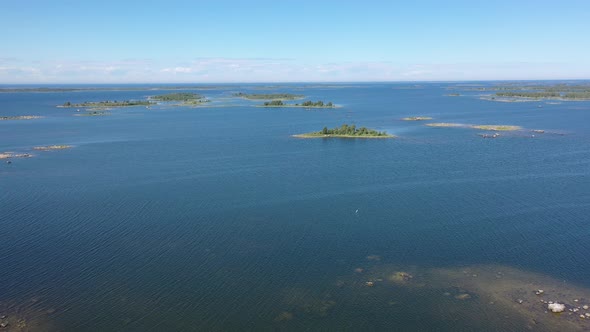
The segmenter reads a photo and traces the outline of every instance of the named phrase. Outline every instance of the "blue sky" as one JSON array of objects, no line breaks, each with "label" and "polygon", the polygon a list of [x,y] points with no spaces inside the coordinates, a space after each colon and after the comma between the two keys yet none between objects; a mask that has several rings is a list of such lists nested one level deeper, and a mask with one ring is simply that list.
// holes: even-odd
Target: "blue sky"
[{"label": "blue sky", "polygon": [[570,0],[566,2],[521,0],[469,1],[458,0],[372,1],[307,1],[227,1],[123,1],[5,0],[0,5],[0,83],[78,83],[211,82],[370,81],[536,79],[590,79],[590,0]]}]

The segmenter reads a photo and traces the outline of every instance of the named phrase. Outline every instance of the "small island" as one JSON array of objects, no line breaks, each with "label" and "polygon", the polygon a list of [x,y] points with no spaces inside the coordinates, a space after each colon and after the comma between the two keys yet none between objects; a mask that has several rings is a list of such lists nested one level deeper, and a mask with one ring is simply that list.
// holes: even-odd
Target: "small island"
[{"label": "small island", "polygon": [[20,158],[28,158],[33,157],[33,155],[28,153],[21,153],[3,152],[5,153],[0,153],[0,159]]},{"label": "small island", "polygon": [[424,125],[431,127],[448,128],[464,128],[477,129],[489,131],[515,131],[522,130],[522,127],[518,126],[510,125],[473,125],[469,124],[451,123],[429,123]]},{"label": "small island", "polygon": [[519,126],[509,125],[472,125],[471,128],[476,129],[492,131],[513,131],[520,130],[523,128]]},{"label": "small island", "polygon": [[144,106],[148,106],[154,104],[149,101],[136,101],[130,100],[122,101],[118,101],[105,101],[91,102],[75,103],[67,102],[57,107],[68,108],[84,107],[91,108],[104,108],[121,107]]},{"label": "small island", "polygon": [[180,106],[197,106],[206,103],[210,102],[210,100],[199,94],[193,93],[172,93],[168,94],[158,95],[150,97],[150,100],[158,101],[163,102],[180,102]]},{"label": "small island", "polygon": [[324,127],[322,131],[302,134],[294,135],[294,137],[301,138],[395,138],[395,136],[389,134],[364,127],[357,128],[355,125],[350,125],[344,124],[340,127],[338,127],[331,129]]},{"label": "small island", "polygon": [[579,100],[581,101],[590,100],[590,91],[582,91],[560,92],[549,91],[541,92],[529,92],[519,91],[517,92],[511,91],[507,92],[497,92],[495,96],[499,97],[519,99],[520,98],[524,99],[537,100],[559,100],[572,101]]},{"label": "small island", "polygon": [[73,114],[75,116],[85,116],[83,117],[90,116],[107,116],[111,115],[111,113],[106,111],[99,111],[95,110],[93,111],[89,111],[89,112]]},{"label": "small island", "polygon": [[201,99],[204,97],[200,95],[195,93],[172,93],[168,94],[158,95],[150,97],[150,99],[160,101],[184,101]]},{"label": "small island", "polygon": [[281,100],[274,100],[269,102],[263,102],[265,103],[259,107],[272,107],[270,108],[283,107],[308,108],[336,108],[336,106],[331,102],[324,103],[323,101],[316,101],[318,102],[309,101],[299,104],[298,103],[294,104],[289,104],[285,103]]},{"label": "small island", "polygon": [[250,100],[293,100],[300,99],[304,97],[303,95],[298,95],[286,93],[268,94],[247,94],[243,93],[239,92],[241,93],[234,93],[233,96],[242,98]]},{"label": "small island", "polygon": [[42,116],[38,116],[27,115],[23,116],[0,116],[0,121],[17,120],[27,120],[43,118]]},{"label": "small island", "polygon": [[429,123],[424,125],[432,127],[468,127],[469,125],[462,124],[456,123]]},{"label": "small island", "polygon": [[486,88],[486,91],[498,91],[493,95],[484,96],[483,99],[501,102],[522,102],[547,100],[570,101],[586,101],[590,100],[590,85],[586,84],[543,84],[529,85],[512,84],[508,85],[503,85]]},{"label": "small island", "polygon": [[51,145],[47,146],[41,146],[33,147],[33,150],[45,151],[54,150],[60,150],[72,148],[72,146],[70,145]]},{"label": "small island", "polygon": [[432,117],[418,116],[414,116],[412,117],[406,117],[401,119],[404,121],[425,121],[434,119]]}]

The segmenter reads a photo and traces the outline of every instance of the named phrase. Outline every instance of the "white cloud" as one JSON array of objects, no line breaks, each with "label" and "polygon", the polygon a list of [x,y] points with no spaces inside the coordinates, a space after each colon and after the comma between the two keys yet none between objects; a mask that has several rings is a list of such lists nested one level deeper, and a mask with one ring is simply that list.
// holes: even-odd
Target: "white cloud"
[{"label": "white cloud", "polygon": [[193,72],[193,69],[189,67],[176,67],[174,68],[165,68],[161,70],[161,72],[166,73],[189,73]]},{"label": "white cloud", "polygon": [[241,58],[220,58],[198,58],[188,61],[174,63],[143,59],[128,59],[116,61],[38,61],[25,64],[21,62],[12,61],[0,63],[0,83],[124,83],[189,82],[193,83],[206,82],[280,82],[315,81],[378,81],[469,80],[536,79],[545,79],[590,78],[590,66],[576,66],[560,63],[508,63],[484,64],[470,63],[440,64],[398,64],[385,61],[315,63],[304,63],[291,59]]}]

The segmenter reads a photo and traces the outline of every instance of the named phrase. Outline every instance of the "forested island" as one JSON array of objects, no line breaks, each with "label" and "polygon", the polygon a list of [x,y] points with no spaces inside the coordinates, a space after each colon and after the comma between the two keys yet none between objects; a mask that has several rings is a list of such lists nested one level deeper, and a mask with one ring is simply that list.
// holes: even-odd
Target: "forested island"
[{"label": "forested island", "polygon": [[247,94],[243,93],[239,92],[241,93],[234,93],[233,96],[242,98],[250,100],[293,100],[300,99],[304,97],[303,95],[298,95],[286,93],[268,94]]},{"label": "forested island", "polygon": [[496,91],[494,94],[485,96],[483,99],[495,101],[511,102],[549,100],[578,101],[590,100],[590,84],[527,84],[512,83],[508,84],[502,84],[493,86],[473,87],[466,88],[454,87],[449,89],[462,89],[468,91]]},{"label": "forested island", "polygon": [[158,101],[187,101],[203,99],[204,97],[198,94],[194,93],[172,93],[168,94],[158,95],[150,97],[150,99]]},{"label": "forested island", "polygon": [[268,102],[264,102],[264,104],[260,106],[265,107],[291,107],[314,108],[335,108],[336,106],[331,102],[324,103],[323,101],[319,101],[315,102],[311,101],[307,101],[303,103],[299,104],[300,103],[292,104],[285,103],[281,100],[275,100]]},{"label": "forested island", "polygon": [[561,92],[548,91],[540,92],[513,91],[512,91],[505,92],[497,92],[495,96],[501,97],[518,98],[537,99],[577,100],[590,100],[590,91],[583,91]]},{"label": "forested island", "polygon": [[343,124],[342,126],[331,129],[324,127],[321,131],[295,135],[293,137],[302,138],[369,138],[394,138],[395,136],[389,134],[364,127],[357,128],[353,123],[353,125]]},{"label": "forested island", "polygon": [[154,96],[150,97],[150,100],[165,102],[181,102],[180,105],[187,106],[199,105],[201,104],[211,102],[203,96],[199,94],[193,93],[189,93],[183,92],[185,93],[174,93],[159,95]]},{"label": "forested island", "polygon": [[70,108],[82,107],[97,108],[123,107],[140,106],[148,106],[153,104],[153,102],[147,101],[137,101],[133,100],[119,101],[105,101],[91,102],[75,103],[67,102],[57,107]]},{"label": "forested island", "polygon": [[[555,100],[562,101],[590,101],[590,84],[586,83],[545,83],[541,82],[532,84],[516,83],[507,83],[488,86],[468,86],[460,85],[449,87],[446,90],[478,91],[479,92],[495,92],[492,94],[480,95],[481,99],[502,102],[518,102],[545,101]],[[451,93],[446,96],[460,96],[460,93]]]}]

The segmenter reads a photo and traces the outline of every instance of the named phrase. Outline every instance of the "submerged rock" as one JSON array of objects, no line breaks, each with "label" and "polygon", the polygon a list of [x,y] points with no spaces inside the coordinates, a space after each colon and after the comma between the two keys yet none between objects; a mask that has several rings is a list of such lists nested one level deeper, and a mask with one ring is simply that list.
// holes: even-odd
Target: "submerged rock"
[{"label": "submerged rock", "polygon": [[406,272],[397,272],[392,275],[391,275],[389,279],[394,282],[400,283],[404,283],[409,281],[414,278],[413,277],[412,275]]},{"label": "submerged rock", "polygon": [[565,310],[565,306],[564,304],[556,303],[552,303],[548,304],[548,309],[555,313],[560,313],[564,311]]},{"label": "submerged rock", "polygon": [[291,312],[283,311],[285,312],[281,312],[275,319],[275,321],[279,322],[288,321],[292,320],[294,316]]}]

